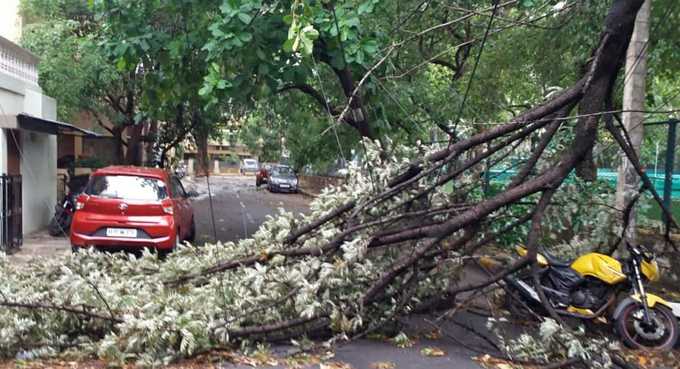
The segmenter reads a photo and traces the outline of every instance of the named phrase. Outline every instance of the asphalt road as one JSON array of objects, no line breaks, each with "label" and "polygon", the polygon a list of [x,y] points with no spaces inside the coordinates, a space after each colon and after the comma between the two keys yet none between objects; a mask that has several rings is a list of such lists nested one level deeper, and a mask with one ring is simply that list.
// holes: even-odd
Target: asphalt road
[{"label": "asphalt road", "polygon": [[[483,369],[473,357],[481,355],[464,347],[458,342],[462,341],[478,349],[493,351],[486,343],[457,324],[484,325],[483,318],[463,313],[452,319],[435,322],[432,316],[419,315],[402,320],[398,329],[409,337],[409,343],[400,347],[387,338],[360,339],[348,342],[341,342],[334,348],[332,356],[325,360],[325,364],[302,364],[297,367],[303,369],[430,369]],[[279,364],[265,367],[269,369],[286,369],[291,367],[283,363],[285,358],[298,350],[290,345],[276,345],[270,346],[270,351]],[[253,367],[246,364],[225,363],[219,366],[222,369],[247,369]],[[428,354],[428,349],[431,353],[436,350],[437,354]]]},{"label": "asphalt road", "polygon": [[224,242],[235,241],[252,235],[266,219],[267,215],[275,215],[279,208],[298,213],[303,213],[307,211],[311,198],[298,194],[269,193],[264,187],[256,188],[254,176],[216,176],[209,178],[212,197],[212,212],[214,216],[215,227],[213,228],[210,199],[208,193],[208,185],[205,177],[184,180],[185,187],[196,190],[200,195],[193,202],[197,232],[196,243],[212,242],[216,240]]}]

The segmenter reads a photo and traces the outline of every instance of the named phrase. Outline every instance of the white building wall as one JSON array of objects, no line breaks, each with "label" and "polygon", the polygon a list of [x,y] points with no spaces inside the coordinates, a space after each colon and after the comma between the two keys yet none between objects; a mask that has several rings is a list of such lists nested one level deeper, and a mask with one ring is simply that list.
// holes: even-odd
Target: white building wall
[{"label": "white building wall", "polygon": [[[23,131],[21,137],[21,157],[23,230],[24,234],[28,234],[44,228],[48,224],[57,200],[57,168],[57,139],[55,135]],[[27,90],[24,100],[24,112],[34,116],[56,120],[56,101],[34,90]]]},{"label": "white building wall", "polygon": [[[11,83],[8,83],[10,78],[1,73],[0,74],[0,119],[8,119],[7,116],[17,114],[23,110],[24,101],[23,100],[23,95],[8,89],[8,87],[13,87]],[[0,129],[0,173],[7,173],[7,141],[8,137],[6,134],[4,129]]]},{"label": "white building wall", "polygon": [[[21,136],[21,165],[20,169],[22,177],[22,218],[24,235],[43,229],[48,223],[57,200],[57,182],[56,171],[57,141],[56,136],[34,132],[22,131]],[[56,100],[43,95],[41,89],[34,83],[0,71],[0,116],[15,115],[21,113],[25,113],[38,117],[50,119],[56,119]],[[0,129],[0,173],[6,173],[7,167],[7,139],[12,139],[4,129]]]},{"label": "white building wall", "polygon": [[0,36],[4,37],[18,44],[21,36],[22,24],[22,20],[18,13],[20,0],[0,0]]}]

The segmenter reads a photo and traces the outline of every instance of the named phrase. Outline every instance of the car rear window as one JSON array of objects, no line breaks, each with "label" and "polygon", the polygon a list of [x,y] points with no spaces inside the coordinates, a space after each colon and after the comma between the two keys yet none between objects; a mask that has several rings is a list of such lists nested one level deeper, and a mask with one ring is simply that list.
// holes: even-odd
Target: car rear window
[{"label": "car rear window", "polygon": [[275,167],[272,171],[275,175],[288,176],[293,176],[294,174],[293,170],[289,167],[277,166],[279,167]]},{"label": "car rear window", "polygon": [[167,187],[164,182],[158,179],[138,176],[112,175],[104,175],[102,176],[93,176],[88,184],[85,192],[89,195],[107,198],[129,200],[158,201],[168,197],[168,192]]},{"label": "car rear window", "polygon": [[252,159],[245,159],[244,162],[246,165],[251,166],[255,166],[257,165],[257,161],[256,161]]}]

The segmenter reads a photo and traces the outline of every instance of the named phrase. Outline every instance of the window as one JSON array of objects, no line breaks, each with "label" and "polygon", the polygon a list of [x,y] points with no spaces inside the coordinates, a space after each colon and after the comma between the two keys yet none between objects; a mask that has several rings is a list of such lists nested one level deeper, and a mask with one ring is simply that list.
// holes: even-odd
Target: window
[{"label": "window", "polygon": [[105,198],[129,200],[148,201],[158,201],[168,197],[168,192],[165,183],[159,179],[135,176],[117,175],[105,175],[103,176],[93,176],[87,186],[85,193],[89,195]]},{"label": "window", "polygon": [[294,176],[294,174],[293,170],[289,167],[282,166],[278,166],[273,168],[272,173],[276,175],[283,176]]},{"label": "window", "polygon": [[173,196],[176,198],[179,197],[187,197],[186,192],[183,187],[183,186],[179,180],[175,177],[173,177],[171,181],[172,187]]}]

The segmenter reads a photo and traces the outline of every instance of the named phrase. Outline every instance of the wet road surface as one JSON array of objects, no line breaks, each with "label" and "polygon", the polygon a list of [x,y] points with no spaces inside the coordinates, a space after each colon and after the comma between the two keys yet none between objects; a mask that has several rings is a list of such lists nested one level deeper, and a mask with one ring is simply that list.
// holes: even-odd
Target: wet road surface
[{"label": "wet road surface", "polygon": [[256,188],[254,176],[217,176],[209,178],[212,197],[212,206],[215,224],[214,231],[210,207],[206,177],[183,181],[188,190],[193,188],[200,194],[193,202],[197,231],[196,243],[213,242],[216,234],[216,239],[223,242],[234,241],[248,237],[253,234],[266,219],[267,215],[275,215],[280,208],[297,213],[307,212],[311,198],[300,194],[269,193],[264,187]]}]

